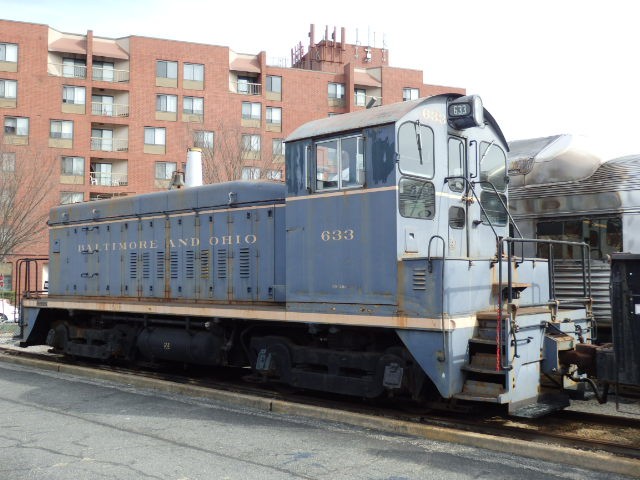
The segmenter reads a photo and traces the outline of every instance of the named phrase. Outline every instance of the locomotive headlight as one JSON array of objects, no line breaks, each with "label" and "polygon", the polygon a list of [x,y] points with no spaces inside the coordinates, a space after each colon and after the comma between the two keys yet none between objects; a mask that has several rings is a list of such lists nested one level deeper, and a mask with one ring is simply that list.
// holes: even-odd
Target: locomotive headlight
[{"label": "locomotive headlight", "polygon": [[448,104],[447,115],[448,122],[451,127],[457,130],[461,130],[472,127],[482,126],[484,123],[484,112],[482,102],[480,97],[476,95],[471,95],[458,98]]}]

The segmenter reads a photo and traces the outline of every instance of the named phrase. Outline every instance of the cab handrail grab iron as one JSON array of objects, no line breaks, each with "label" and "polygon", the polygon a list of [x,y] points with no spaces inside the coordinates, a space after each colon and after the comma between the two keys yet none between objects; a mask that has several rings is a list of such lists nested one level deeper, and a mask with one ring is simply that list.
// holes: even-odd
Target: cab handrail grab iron
[{"label": "cab handrail grab iron", "polygon": [[446,243],[443,237],[439,235],[433,235],[430,239],[428,245],[428,256],[427,260],[428,264],[428,272],[432,274],[433,268],[433,263],[431,255],[431,244],[434,239],[439,239],[442,243],[442,257],[441,280],[441,320],[442,342],[442,354],[438,356],[438,361],[443,362],[446,360],[446,338],[445,329],[444,306],[444,286],[446,254],[445,256],[446,248]]}]

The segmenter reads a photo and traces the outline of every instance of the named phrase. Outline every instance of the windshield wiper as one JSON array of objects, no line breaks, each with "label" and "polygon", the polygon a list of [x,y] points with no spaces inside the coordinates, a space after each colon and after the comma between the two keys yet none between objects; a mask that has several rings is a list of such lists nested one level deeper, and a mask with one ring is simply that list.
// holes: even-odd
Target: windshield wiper
[{"label": "windshield wiper", "polygon": [[420,165],[423,165],[422,143],[421,138],[421,133],[419,120],[415,122],[416,135],[417,145],[419,153],[420,163]]},{"label": "windshield wiper", "polygon": [[481,165],[483,160],[488,153],[489,151],[495,143],[495,140],[492,140],[488,147],[487,147],[485,151],[480,159],[479,164]]}]

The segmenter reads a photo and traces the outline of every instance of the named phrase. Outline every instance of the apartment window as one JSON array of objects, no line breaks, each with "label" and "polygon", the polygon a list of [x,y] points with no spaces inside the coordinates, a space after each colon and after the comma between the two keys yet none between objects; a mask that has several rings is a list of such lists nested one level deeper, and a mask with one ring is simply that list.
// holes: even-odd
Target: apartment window
[{"label": "apartment window", "polygon": [[285,154],[285,144],[283,140],[284,139],[273,139],[272,142],[272,152],[273,156],[284,156]]},{"label": "apartment window", "polygon": [[268,92],[281,93],[282,93],[282,77],[278,76],[267,76],[266,80],[267,90]]},{"label": "apartment window", "polygon": [[274,124],[281,124],[282,122],[282,109],[278,107],[267,107],[266,111],[267,119],[267,123]]},{"label": "apartment window", "polygon": [[173,61],[169,61],[157,60],[157,71],[156,76],[160,78],[177,79],[177,73],[178,63]]},{"label": "apartment window", "polygon": [[92,114],[97,115],[110,116],[114,116],[114,97],[107,95],[92,95]]},{"label": "apartment window", "polygon": [[177,95],[156,95],[156,111],[163,112],[168,112],[177,113]]},{"label": "apartment window", "polygon": [[242,142],[243,150],[247,152],[260,152],[261,148],[261,139],[260,135],[248,135],[244,134],[246,135],[242,135]]},{"label": "apartment window", "polygon": [[208,149],[213,149],[214,139],[214,131],[195,131],[193,137],[194,146],[199,148]]},{"label": "apartment window", "polygon": [[86,101],[85,87],[67,86],[63,86],[63,103],[82,105],[84,105]]},{"label": "apartment window", "polygon": [[266,178],[270,180],[274,180],[281,181],[282,179],[282,171],[280,170],[269,170],[267,173]]},{"label": "apartment window", "polygon": [[6,80],[0,79],[0,98],[16,99],[17,95],[17,81],[13,80]]},{"label": "apartment window", "polygon": [[14,172],[15,168],[16,154],[13,152],[5,152],[1,154],[0,161],[0,170],[3,172]]},{"label": "apartment window", "polygon": [[177,165],[175,162],[156,162],[155,167],[155,178],[158,180],[170,180],[172,177],[174,172],[176,171]]},{"label": "apartment window", "polygon": [[204,99],[199,97],[184,97],[183,102],[183,113],[188,114],[199,115],[203,115],[204,107]]},{"label": "apartment window", "polygon": [[242,102],[242,119],[258,120],[262,119],[261,118],[261,103]]},{"label": "apartment window", "polygon": [[165,128],[145,127],[144,132],[144,143],[148,145],[165,145],[166,137]]},{"label": "apartment window", "polygon": [[50,125],[50,138],[59,139],[73,139],[73,121],[55,120],[51,120]]},{"label": "apartment window", "polygon": [[403,88],[403,101],[405,101],[414,100],[419,98],[419,89],[417,88]]},{"label": "apartment window", "polygon": [[85,161],[83,157],[67,156],[63,156],[61,159],[62,175],[79,176],[84,176]]},{"label": "apartment window", "polygon": [[18,136],[29,136],[29,118],[13,117],[5,117],[4,126],[4,130],[5,134],[13,135]]},{"label": "apartment window", "polygon": [[103,129],[92,129],[91,134],[91,149],[93,150],[112,151],[114,142],[113,137],[113,130]]},{"label": "apartment window", "polygon": [[340,99],[344,98],[345,94],[345,88],[344,84],[336,83],[329,83],[328,86],[328,97],[331,99]]},{"label": "apartment window", "polygon": [[366,90],[364,89],[356,88],[355,91],[355,105],[358,106],[365,106],[366,104]]},{"label": "apartment window", "polygon": [[86,62],[84,59],[68,58],[63,58],[63,69],[62,73],[63,77],[72,78],[86,78]]},{"label": "apartment window", "polygon": [[118,184],[114,182],[114,178],[112,173],[112,169],[113,165],[110,163],[95,162],[90,164],[90,183],[93,185],[107,186],[118,185]]},{"label": "apartment window", "polygon": [[260,179],[261,171],[261,169],[257,167],[243,167],[242,172],[242,180],[256,180]]},{"label": "apartment window", "polygon": [[81,192],[61,192],[60,203],[63,204],[67,204],[78,203],[83,202],[83,193]]},{"label": "apartment window", "polygon": [[9,43],[0,43],[0,61],[7,62],[17,62],[18,52],[18,45]]},{"label": "apartment window", "polygon": [[94,61],[93,64],[93,76],[94,80],[110,82],[114,81],[114,62]]},{"label": "apartment window", "polygon": [[185,63],[183,72],[184,74],[184,79],[187,80],[203,82],[204,80],[204,65],[200,64],[195,64]]}]

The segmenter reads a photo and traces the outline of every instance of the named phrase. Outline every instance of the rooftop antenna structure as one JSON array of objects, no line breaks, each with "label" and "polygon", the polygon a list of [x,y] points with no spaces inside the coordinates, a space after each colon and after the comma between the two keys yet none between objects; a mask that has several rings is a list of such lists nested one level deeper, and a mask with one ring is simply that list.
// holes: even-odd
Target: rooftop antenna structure
[{"label": "rooftop antenna structure", "polygon": [[382,62],[385,63],[386,63],[387,59],[387,49],[386,34],[383,34],[382,47]]},{"label": "rooftop antenna structure", "polygon": [[365,49],[365,57],[364,61],[367,62],[371,62],[372,58],[371,49],[370,35],[371,37],[370,27],[368,27],[368,33],[367,46]]}]

